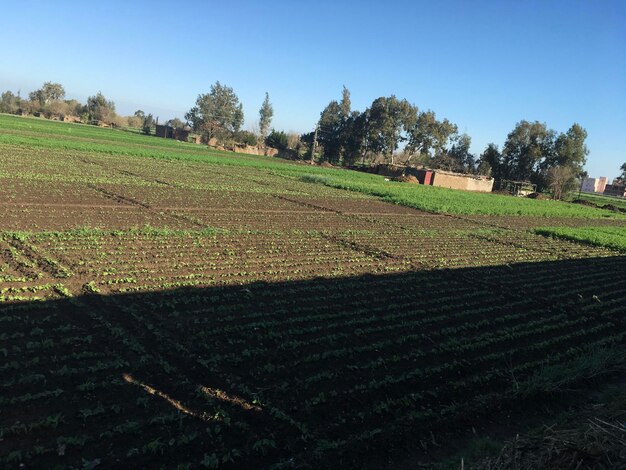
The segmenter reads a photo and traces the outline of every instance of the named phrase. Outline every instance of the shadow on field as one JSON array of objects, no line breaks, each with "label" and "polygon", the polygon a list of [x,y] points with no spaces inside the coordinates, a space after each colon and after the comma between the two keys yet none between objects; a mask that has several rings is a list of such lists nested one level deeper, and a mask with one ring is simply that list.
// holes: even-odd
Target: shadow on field
[{"label": "shadow on field", "polygon": [[[54,464],[150,467],[156,463],[202,465],[208,468],[310,467],[379,468],[393,466],[409,454],[422,461],[446,455],[446,444],[497,423],[498,412],[515,410],[537,414],[574,381],[622,368],[621,358],[608,355],[598,365],[583,362],[598,352],[625,346],[626,256],[616,257],[327,279],[174,290],[106,296],[91,294],[64,300],[0,305],[3,363],[0,456],[2,466]],[[570,382],[547,364],[581,364],[567,369]],[[511,422],[501,426],[504,432],[520,430]]]}]

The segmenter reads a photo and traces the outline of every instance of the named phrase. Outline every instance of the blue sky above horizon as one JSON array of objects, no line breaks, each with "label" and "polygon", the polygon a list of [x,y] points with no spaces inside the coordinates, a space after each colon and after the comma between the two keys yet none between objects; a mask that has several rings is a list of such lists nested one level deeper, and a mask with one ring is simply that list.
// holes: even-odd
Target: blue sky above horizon
[{"label": "blue sky above horizon", "polygon": [[626,134],[626,1],[557,0],[505,1],[460,0],[448,1],[320,1],[313,3],[281,1],[190,1],[183,4],[162,1],[98,3],[60,0],[55,2],[25,0],[3,4],[0,38],[5,47],[0,57],[0,90],[21,91],[23,97],[46,81],[63,83],[68,97],[83,100],[99,91],[114,101],[120,114],[131,114],[139,108],[165,119],[183,116],[200,94],[207,92],[215,81],[233,87],[243,104],[247,128],[253,128],[266,90],[275,109],[273,127],[287,131],[305,132],[313,129],[321,111],[331,99],[340,99],[343,84],[351,91],[353,109],[364,110],[376,97],[394,94],[451,120],[472,137],[472,151],[478,155],[490,141],[501,147],[518,120],[541,121],[562,133],[575,121],[587,129],[590,153],[586,167],[591,176],[615,177],[626,158],[622,137]]}]

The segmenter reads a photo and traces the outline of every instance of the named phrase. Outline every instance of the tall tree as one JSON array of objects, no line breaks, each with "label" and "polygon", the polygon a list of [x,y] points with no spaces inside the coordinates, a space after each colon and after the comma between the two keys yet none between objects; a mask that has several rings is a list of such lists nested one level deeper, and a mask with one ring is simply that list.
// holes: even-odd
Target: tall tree
[{"label": "tall tree", "polygon": [[400,143],[408,139],[408,132],[415,123],[417,116],[417,108],[406,100],[398,100],[393,94],[389,97],[381,97],[374,100],[369,110],[369,147],[372,151],[381,153],[386,157],[390,159],[393,165],[393,154],[398,147]]},{"label": "tall tree", "polygon": [[338,163],[341,157],[343,130],[343,123],[344,125],[342,110],[340,104],[333,99],[320,114],[318,140],[323,150],[324,159],[334,163]]},{"label": "tall tree", "polygon": [[194,130],[204,133],[208,139],[215,137],[219,139],[229,138],[240,129],[244,118],[242,105],[232,88],[222,85],[217,81],[211,88],[209,94],[200,94],[196,101],[196,105],[184,116],[191,124]]},{"label": "tall tree", "polygon": [[349,90],[344,86],[342,92],[342,97],[340,103],[335,100],[330,102],[322,112],[318,123],[319,129],[319,142],[323,149],[323,154],[325,159],[334,163],[338,163],[344,155],[346,151],[346,145],[353,145],[354,142],[347,143],[352,137],[349,135],[351,131],[348,127],[351,116],[351,103]]},{"label": "tall tree", "polygon": [[351,95],[349,90],[344,85],[342,92],[342,98],[340,102],[340,107],[342,119],[345,121],[350,117],[351,111],[351,101],[350,97]]},{"label": "tall tree", "polygon": [[42,88],[42,92],[46,102],[47,103],[53,100],[62,100],[65,96],[65,91],[63,86],[59,83],[45,82]]},{"label": "tall tree", "polygon": [[260,135],[263,140],[267,137],[269,131],[273,116],[273,107],[269,100],[269,95],[266,91],[265,98],[259,112],[259,131]]},{"label": "tall tree", "polygon": [[586,157],[590,153],[585,143],[587,136],[586,130],[575,122],[566,133],[561,133],[556,139],[554,146],[554,154],[546,161],[544,166],[548,168],[555,166],[566,166],[571,168],[575,174],[581,173],[586,162]]},{"label": "tall tree", "polygon": [[519,180],[527,180],[538,182],[544,161],[553,158],[555,133],[546,127],[546,123],[530,122],[524,120],[519,122],[507,137],[502,154],[502,176],[508,179]]},{"label": "tall tree", "polygon": [[578,186],[575,171],[573,167],[568,165],[558,165],[550,167],[546,172],[546,182],[554,200],[560,200],[569,192],[573,191]]},{"label": "tall tree", "polygon": [[17,111],[21,103],[21,99],[10,91],[5,91],[0,97],[0,112],[5,113],[13,113]]},{"label": "tall tree", "polygon": [[495,178],[501,178],[500,174],[502,162],[502,156],[496,144],[490,143],[480,156],[477,166],[478,173],[483,175],[492,176]]},{"label": "tall tree", "polygon": [[449,151],[448,154],[451,159],[453,166],[452,170],[461,172],[470,173],[474,171],[475,161],[474,155],[470,153],[471,138],[468,134],[464,133],[455,137],[452,146]]},{"label": "tall tree", "polygon": [[45,102],[41,89],[39,89],[33,91],[29,93],[28,97],[31,102],[41,107],[43,106]]},{"label": "tall tree", "polygon": [[367,152],[368,121],[368,117],[367,113],[361,113],[353,110],[344,125],[343,136],[343,161],[344,165],[353,165],[360,157],[363,161]]},{"label": "tall tree", "polygon": [[409,139],[406,148],[408,155],[407,164],[415,155],[420,155],[429,160],[444,152],[448,143],[453,136],[457,134],[457,126],[446,119],[442,121],[437,120],[434,112],[429,110],[419,113],[414,125],[409,130]]},{"label": "tall tree", "polygon": [[101,92],[99,92],[94,96],[87,97],[87,111],[88,119],[101,121],[107,123],[111,123],[115,118],[115,105],[113,101],[107,100]]},{"label": "tall tree", "polygon": [[144,115],[142,127],[142,132],[147,135],[150,135],[152,132],[152,128],[155,127],[155,121],[153,116],[151,113],[147,115]]},{"label": "tall tree", "polygon": [[619,179],[624,180],[626,180],[626,163],[625,163],[621,165],[620,169],[622,173],[621,174],[619,177]]},{"label": "tall tree", "polygon": [[60,100],[65,97],[65,91],[62,85],[58,83],[45,82],[42,87],[42,88],[34,91],[29,94],[29,99],[32,101],[37,101],[42,107],[48,105],[51,101]]}]

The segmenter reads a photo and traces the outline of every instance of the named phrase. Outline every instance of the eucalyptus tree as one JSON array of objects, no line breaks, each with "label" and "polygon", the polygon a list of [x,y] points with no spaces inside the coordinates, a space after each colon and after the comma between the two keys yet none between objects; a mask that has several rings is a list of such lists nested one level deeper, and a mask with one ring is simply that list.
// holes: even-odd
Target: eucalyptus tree
[{"label": "eucalyptus tree", "polygon": [[194,130],[205,134],[208,139],[214,138],[222,139],[231,137],[234,133],[239,131],[243,123],[244,117],[242,105],[237,96],[232,88],[221,84],[218,80],[216,83],[211,86],[209,93],[198,95],[195,106],[186,113],[185,118],[190,123]]},{"label": "eucalyptus tree", "polygon": [[417,107],[411,104],[405,99],[400,100],[393,95],[386,97],[381,97],[374,100],[368,111],[368,146],[371,151],[380,153],[389,159],[394,163],[394,159],[393,155],[401,143],[408,140],[410,129],[415,125],[417,118]]}]

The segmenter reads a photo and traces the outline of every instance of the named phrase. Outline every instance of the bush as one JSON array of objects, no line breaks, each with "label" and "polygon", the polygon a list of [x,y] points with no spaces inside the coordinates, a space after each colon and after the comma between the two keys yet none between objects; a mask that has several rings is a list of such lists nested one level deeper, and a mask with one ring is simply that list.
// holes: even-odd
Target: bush
[{"label": "bush", "polygon": [[319,175],[311,174],[304,174],[299,177],[300,180],[304,182],[311,183],[326,185],[330,185],[330,179],[327,177]]},{"label": "bush", "polygon": [[143,126],[143,118],[142,118],[138,116],[129,116],[127,117],[128,125],[129,127],[134,128],[142,128]]},{"label": "bush", "polygon": [[275,148],[279,150],[286,150],[288,147],[288,143],[289,139],[286,133],[282,131],[279,132],[273,129],[264,141],[267,146]]},{"label": "bush", "polygon": [[21,99],[9,91],[5,91],[0,97],[0,112],[5,113],[15,113],[19,108],[21,103]]},{"label": "bush", "polygon": [[236,142],[240,144],[252,146],[256,146],[258,142],[257,136],[251,132],[247,131],[239,131],[234,134],[233,138]]}]

